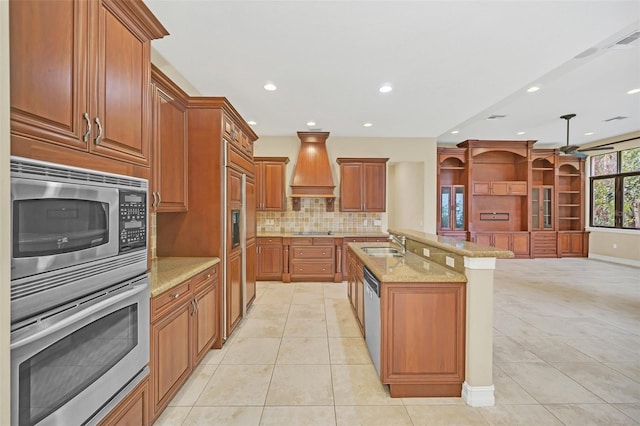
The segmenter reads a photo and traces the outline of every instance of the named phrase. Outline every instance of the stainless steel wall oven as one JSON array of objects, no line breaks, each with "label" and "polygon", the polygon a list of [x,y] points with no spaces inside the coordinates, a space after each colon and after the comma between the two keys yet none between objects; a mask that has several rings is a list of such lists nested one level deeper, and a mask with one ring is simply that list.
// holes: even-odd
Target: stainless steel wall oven
[{"label": "stainless steel wall oven", "polygon": [[11,174],[11,415],[13,425],[63,425],[97,423],[148,374],[149,350],[149,278],[147,272],[147,211],[148,185],[147,180],[15,157],[11,157]]}]

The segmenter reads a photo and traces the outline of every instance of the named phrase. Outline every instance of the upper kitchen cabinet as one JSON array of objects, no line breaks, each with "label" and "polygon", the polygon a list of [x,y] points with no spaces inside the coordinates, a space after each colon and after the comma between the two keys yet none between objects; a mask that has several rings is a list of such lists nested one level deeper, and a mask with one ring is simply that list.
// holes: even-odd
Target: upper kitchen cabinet
[{"label": "upper kitchen cabinet", "polygon": [[[88,158],[72,153],[81,151],[133,164],[149,166],[150,140],[150,41],[169,34],[141,1],[106,0],[28,1],[10,0],[10,61],[12,154],[32,157],[45,156],[44,152],[59,157],[61,162],[80,163]],[[42,143],[58,146],[55,151],[46,146]],[[60,147],[70,148],[74,151],[66,151]]]},{"label": "upper kitchen cabinet", "polygon": [[340,166],[340,211],[347,212],[384,212],[386,208],[386,163],[389,158],[338,158],[337,161]]},{"label": "upper kitchen cabinet", "polygon": [[286,166],[289,161],[289,157],[254,157],[257,191],[257,211],[286,211],[286,191],[285,187],[286,173]]},{"label": "upper kitchen cabinet", "polygon": [[188,153],[187,136],[186,103],[187,95],[160,71],[152,65],[153,98],[152,131],[152,156],[153,160],[152,171],[152,186],[151,199],[152,207],[158,212],[183,212],[188,210],[188,164],[187,157]]}]

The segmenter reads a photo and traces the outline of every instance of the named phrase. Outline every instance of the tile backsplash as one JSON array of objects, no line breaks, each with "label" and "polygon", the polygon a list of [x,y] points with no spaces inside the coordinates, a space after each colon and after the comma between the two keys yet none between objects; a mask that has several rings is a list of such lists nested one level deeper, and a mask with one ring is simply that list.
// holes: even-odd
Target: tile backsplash
[{"label": "tile backsplash", "polygon": [[326,212],[325,199],[321,198],[300,198],[300,211],[292,211],[292,197],[287,197],[287,210],[282,212],[257,212],[257,233],[266,233],[322,232],[331,231],[335,233],[382,233],[382,217],[387,213],[367,213],[339,212],[339,198],[335,198],[335,212]]}]

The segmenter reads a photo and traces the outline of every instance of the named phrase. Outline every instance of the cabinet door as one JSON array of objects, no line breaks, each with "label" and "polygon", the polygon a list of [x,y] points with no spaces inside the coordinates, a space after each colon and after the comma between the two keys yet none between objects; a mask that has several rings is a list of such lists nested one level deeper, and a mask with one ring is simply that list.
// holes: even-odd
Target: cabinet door
[{"label": "cabinet door", "polygon": [[[87,83],[88,66],[87,61],[87,26],[89,1],[31,1],[11,0],[9,5],[10,23],[10,74],[11,132],[80,149],[87,150],[89,117]],[[88,119],[82,118],[86,112]],[[87,139],[82,138],[87,132]]]},{"label": "cabinet door", "polygon": [[243,306],[242,293],[242,257],[239,249],[231,253],[227,259],[226,294],[226,335],[230,336],[242,317]]},{"label": "cabinet door", "polygon": [[195,313],[193,317],[193,364],[195,367],[208,352],[217,338],[218,322],[219,315],[217,307],[217,302],[219,295],[219,287],[218,280],[216,279],[204,289],[194,297],[195,304]]},{"label": "cabinet door", "polygon": [[246,274],[245,288],[246,290],[245,301],[247,309],[255,299],[256,293],[256,255],[257,249],[256,240],[252,239],[247,242],[246,251]]},{"label": "cabinet door", "polygon": [[162,409],[189,375],[191,370],[190,327],[192,306],[190,303],[182,306],[157,323],[152,325],[152,376],[153,412],[157,413],[159,409]]},{"label": "cabinet door", "polygon": [[246,184],[245,201],[246,207],[245,211],[246,217],[246,238],[247,240],[256,238],[257,227],[256,218],[256,183],[251,177],[247,177]]},{"label": "cabinet door", "polygon": [[149,378],[146,378],[121,402],[97,425],[102,426],[146,426],[150,425],[149,414]]},{"label": "cabinet door", "polygon": [[495,181],[497,182],[491,182],[491,194],[494,195],[507,195],[509,192],[509,182]]},{"label": "cabinet door", "polygon": [[156,133],[154,137],[154,190],[156,194],[156,212],[176,212],[187,211],[187,198],[188,194],[187,179],[187,152],[186,121],[186,108],[174,99],[160,88],[156,88],[154,103],[154,129]]},{"label": "cabinet door", "polygon": [[361,330],[364,336],[364,280],[363,276],[362,265],[358,262],[356,265],[356,280],[355,284],[356,296],[356,311],[357,317]]},{"label": "cabinet door", "polygon": [[364,192],[363,211],[370,212],[384,212],[386,209],[386,163],[363,163],[363,172],[364,176],[363,181]]},{"label": "cabinet door", "polygon": [[283,250],[281,244],[259,244],[257,266],[258,270],[257,274],[259,279],[264,280],[280,280],[282,276],[283,258]]},{"label": "cabinet door", "polygon": [[260,210],[269,211],[286,211],[285,181],[286,165],[282,163],[272,162],[262,162],[262,173],[263,197],[261,201],[262,205],[258,207]]},{"label": "cabinet door", "polygon": [[494,234],[493,237],[493,241],[492,245],[497,248],[505,250],[511,250],[511,244],[512,238],[511,234]]},{"label": "cabinet door", "polygon": [[95,62],[90,65],[95,70],[97,89],[92,98],[92,125],[97,128],[89,148],[94,152],[113,158],[144,165],[149,165],[150,125],[150,39],[137,29],[112,0],[102,0],[88,3],[97,8],[96,29],[91,49],[95,49]]},{"label": "cabinet door", "polygon": [[512,236],[512,242],[511,249],[516,256],[521,255],[529,255],[530,251],[530,242],[529,233],[514,233]]},{"label": "cabinet door", "polygon": [[489,246],[493,245],[493,243],[492,234],[476,234],[475,237],[475,241],[477,244]]},{"label": "cabinet door", "polygon": [[362,190],[363,169],[361,163],[346,163],[341,165],[340,199],[340,211],[362,211],[363,189]]}]

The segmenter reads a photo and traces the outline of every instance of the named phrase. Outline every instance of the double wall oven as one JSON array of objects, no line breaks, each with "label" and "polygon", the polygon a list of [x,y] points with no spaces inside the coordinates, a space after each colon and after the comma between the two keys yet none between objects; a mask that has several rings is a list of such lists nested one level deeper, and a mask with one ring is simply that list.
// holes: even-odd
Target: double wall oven
[{"label": "double wall oven", "polygon": [[148,374],[149,348],[149,278],[147,272],[147,208],[148,184],[146,180],[21,158],[11,157],[11,234],[12,244],[11,277],[11,420],[13,425],[95,424]]}]

